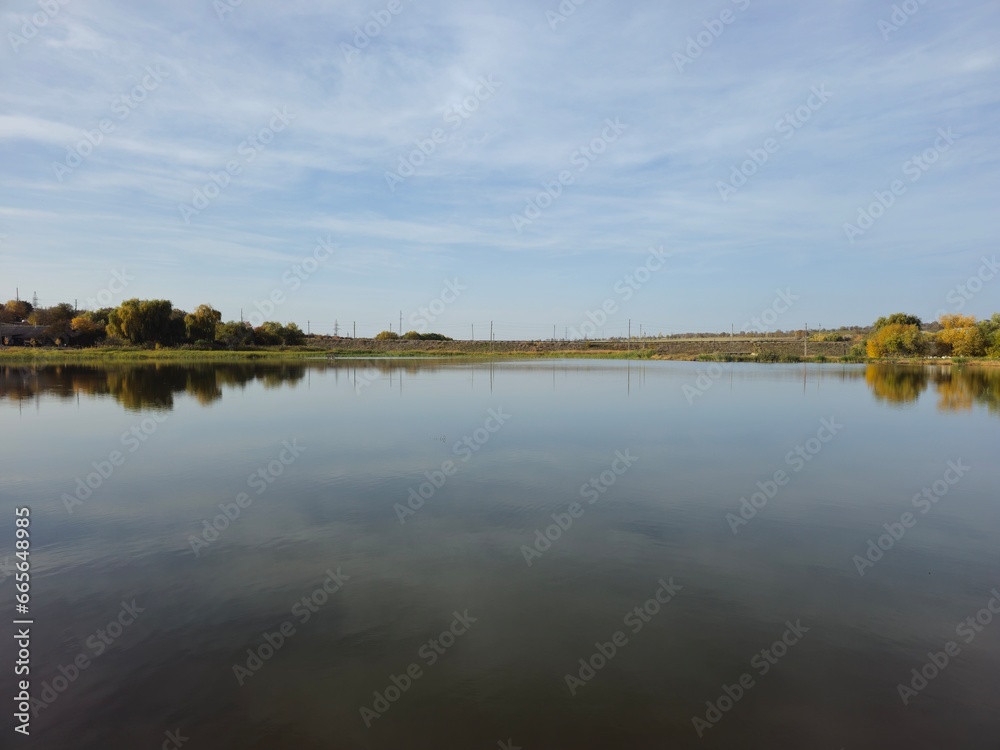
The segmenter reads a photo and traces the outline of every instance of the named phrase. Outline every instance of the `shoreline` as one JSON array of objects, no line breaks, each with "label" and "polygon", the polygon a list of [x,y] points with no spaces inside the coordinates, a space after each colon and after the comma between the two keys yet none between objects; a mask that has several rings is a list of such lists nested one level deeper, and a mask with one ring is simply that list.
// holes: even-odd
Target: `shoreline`
[{"label": "shoreline", "polygon": [[[884,359],[855,358],[821,351],[807,357],[779,351],[770,347],[756,353],[719,351],[718,341],[684,341],[682,347],[670,346],[671,342],[659,342],[640,348],[628,349],[625,345],[589,342],[587,347],[565,343],[553,346],[550,342],[496,342],[491,352],[488,342],[406,342],[406,346],[395,342],[356,342],[350,346],[332,346],[274,347],[244,350],[218,350],[175,348],[100,348],[12,347],[0,348],[0,363],[45,365],[103,363],[241,363],[245,362],[336,361],[367,359],[435,360],[454,359],[481,361],[496,359],[595,359],[612,360],[724,362],[768,364],[890,364],[1000,367],[1000,359],[978,358],[918,358]],[[820,342],[809,348],[825,349]]]}]

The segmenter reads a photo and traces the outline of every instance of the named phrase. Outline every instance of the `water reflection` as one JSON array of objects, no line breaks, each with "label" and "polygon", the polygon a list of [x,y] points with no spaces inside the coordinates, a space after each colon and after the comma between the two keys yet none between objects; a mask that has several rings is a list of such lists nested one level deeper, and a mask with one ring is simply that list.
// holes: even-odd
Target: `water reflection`
[{"label": "water reflection", "polygon": [[904,404],[916,401],[927,388],[929,379],[929,373],[927,368],[906,368],[889,365],[870,365],[866,368],[865,377],[875,399],[893,404]]},{"label": "water reflection", "polygon": [[151,364],[63,365],[34,367],[0,366],[0,398],[15,401],[31,400],[43,395],[63,399],[71,399],[81,396],[111,397],[129,411],[153,410],[169,410],[173,408],[175,394],[188,394],[205,407],[222,398],[224,387],[243,387],[255,380],[260,380],[265,387],[273,388],[285,384],[295,384],[305,377],[306,365],[299,363],[263,364],[242,363],[238,364]]},{"label": "water reflection", "polygon": [[970,410],[977,404],[986,407],[991,413],[1000,414],[1000,369],[975,367],[938,366],[868,365],[865,372],[865,379],[876,399],[891,404],[900,405],[915,402],[932,384],[938,397],[937,406],[944,411]]},{"label": "water reflection", "polygon": [[[488,381],[491,388],[496,369],[512,372],[551,368],[556,388],[555,373],[603,371],[625,364],[589,361],[507,361],[500,363],[475,361],[358,359],[352,360],[217,364],[80,364],[45,366],[0,366],[0,400],[27,401],[44,395],[66,400],[82,396],[111,397],[128,411],[171,410],[176,395],[187,394],[205,407],[221,399],[226,388],[243,388],[257,380],[267,389],[298,384],[310,371],[332,371],[336,377],[346,376],[357,393],[378,382],[401,389],[403,377],[461,367],[467,368],[474,387],[476,371],[488,370]],[[774,380],[801,379],[804,384],[832,377],[849,380],[863,376],[875,400],[892,405],[914,404],[932,385],[938,397],[938,408],[945,411],[970,410],[976,405],[985,406],[991,413],[1000,414],[1000,368],[871,364],[864,367],[728,365],[727,386],[742,380]],[[627,393],[644,383],[647,375],[660,365],[674,367],[701,367],[693,363],[629,363],[620,369]]]}]

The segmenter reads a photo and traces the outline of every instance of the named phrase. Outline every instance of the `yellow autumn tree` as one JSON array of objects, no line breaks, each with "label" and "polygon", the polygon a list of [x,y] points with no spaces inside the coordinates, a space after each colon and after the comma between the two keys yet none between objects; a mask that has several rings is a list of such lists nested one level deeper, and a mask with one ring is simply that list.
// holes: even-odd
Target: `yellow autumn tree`
[{"label": "yellow autumn tree", "polygon": [[926,340],[917,325],[911,324],[892,323],[882,325],[870,335],[866,342],[866,350],[868,358],[900,357],[917,356],[923,354],[926,350]]},{"label": "yellow autumn tree", "polygon": [[941,316],[940,321],[942,329],[937,335],[937,341],[941,346],[944,354],[949,354],[955,356],[984,356],[989,342],[979,326],[977,326],[975,317],[956,314],[946,314]]}]

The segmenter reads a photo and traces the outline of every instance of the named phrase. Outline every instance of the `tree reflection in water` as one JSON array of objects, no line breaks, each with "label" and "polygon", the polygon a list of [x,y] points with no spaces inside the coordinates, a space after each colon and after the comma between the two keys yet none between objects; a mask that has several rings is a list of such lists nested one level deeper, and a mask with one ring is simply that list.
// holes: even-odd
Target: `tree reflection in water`
[{"label": "tree reflection in water", "polygon": [[866,367],[865,378],[876,400],[898,405],[915,402],[932,383],[938,396],[937,408],[946,411],[971,410],[974,405],[985,406],[991,413],[1000,414],[1000,368],[984,367],[881,365],[871,364]]}]

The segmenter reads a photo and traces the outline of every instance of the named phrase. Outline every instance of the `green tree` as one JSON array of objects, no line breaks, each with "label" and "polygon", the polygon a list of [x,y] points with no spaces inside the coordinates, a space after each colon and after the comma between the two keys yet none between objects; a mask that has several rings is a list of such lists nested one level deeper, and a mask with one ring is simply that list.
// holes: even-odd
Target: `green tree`
[{"label": "green tree", "polygon": [[175,310],[169,300],[141,300],[134,298],[125,301],[109,314],[107,328],[107,335],[120,338],[135,344],[150,344],[171,345],[179,342],[184,336],[184,311]]},{"label": "green tree", "polygon": [[994,313],[990,319],[981,321],[977,325],[981,335],[985,343],[985,352],[986,356],[995,357],[1000,357],[1000,313]]},{"label": "green tree", "polygon": [[185,332],[188,341],[215,341],[216,327],[221,321],[221,313],[209,305],[203,304],[198,306],[195,310],[184,317]]},{"label": "green tree", "polygon": [[220,322],[216,325],[214,337],[216,341],[230,348],[237,348],[245,346],[253,342],[254,333],[252,327],[246,323],[235,321],[229,321],[224,323]]},{"label": "green tree", "polygon": [[888,325],[916,326],[918,330],[924,325],[919,317],[899,312],[877,319],[873,327],[876,331]]},{"label": "green tree", "polygon": [[392,331],[386,331],[382,331],[375,336],[375,340],[383,341],[384,340],[394,340],[399,339],[399,334]]},{"label": "green tree", "polygon": [[48,308],[35,308],[28,315],[27,319],[30,324],[42,326],[53,326],[62,323],[68,323],[76,314],[73,306],[67,303],[60,303],[56,305]]},{"label": "green tree", "polygon": [[267,346],[286,345],[292,346],[301,344],[305,336],[296,323],[290,323],[286,326],[274,321],[266,321],[260,326],[254,329],[254,339],[256,343]]}]

